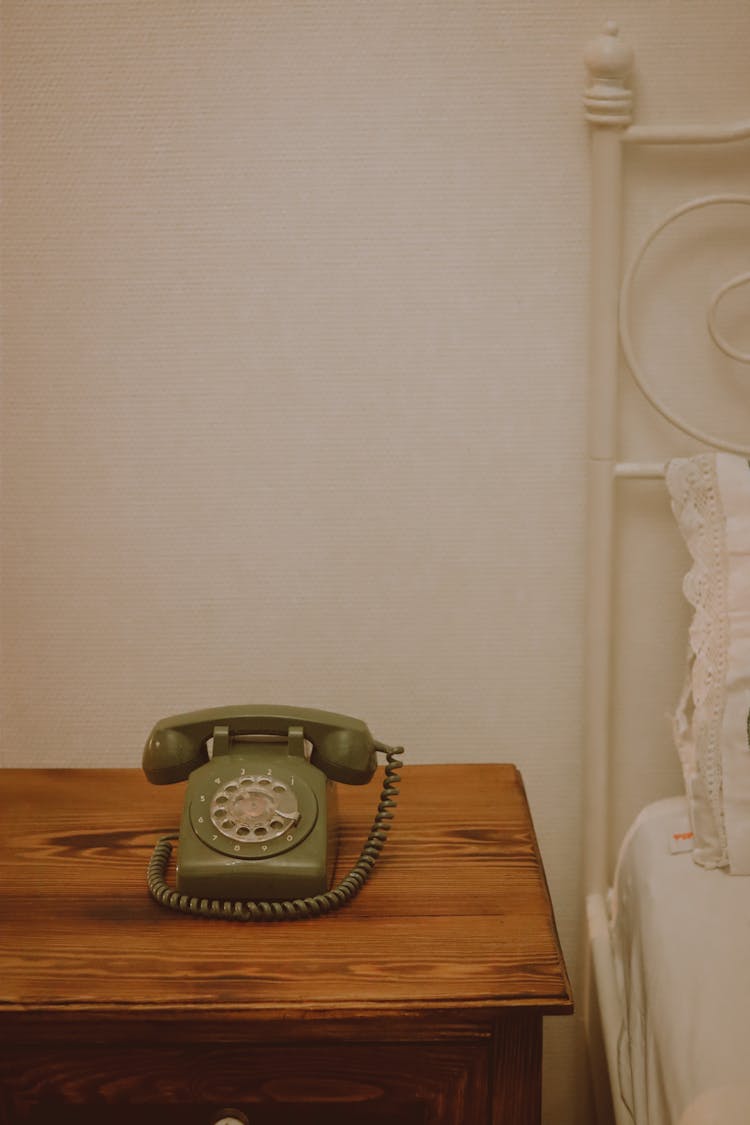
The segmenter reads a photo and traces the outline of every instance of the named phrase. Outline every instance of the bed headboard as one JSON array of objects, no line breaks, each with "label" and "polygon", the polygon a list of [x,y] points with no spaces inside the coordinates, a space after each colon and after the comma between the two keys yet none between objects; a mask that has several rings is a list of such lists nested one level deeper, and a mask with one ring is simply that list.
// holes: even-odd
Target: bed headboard
[{"label": "bed headboard", "polygon": [[[750,140],[750,121],[717,126],[649,126],[633,124],[630,81],[634,60],[633,51],[620,38],[616,24],[609,22],[585,52],[589,80],[583,100],[591,135],[591,234],[588,423],[588,523],[585,655],[584,838],[584,885],[587,893],[606,891],[617,842],[612,834],[614,800],[612,748],[613,593],[617,513],[621,481],[663,478],[665,461],[674,451],[655,450],[654,460],[619,460],[621,437],[621,370],[624,365],[651,408],[689,440],[688,450],[695,452],[706,447],[750,455],[750,443],[708,429],[658,392],[657,381],[637,341],[637,292],[645,262],[657,244],[695,214],[720,210],[748,229],[750,195],[735,191],[713,191],[682,200],[652,221],[645,234],[640,232],[624,267],[623,252],[631,154],[644,147],[679,148],[674,160],[688,160],[697,149],[703,152],[732,148]],[[719,360],[732,366],[750,364],[749,351],[729,338],[720,318],[724,302],[750,283],[750,272],[744,270],[711,287],[705,314],[705,329]]]},{"label": "bed headboard", "polygon": [[[674,529],[663,479],[667,459],[712,449],[750,455],[750,413],[747,297],[750,292],[750,194],[745,193],[750,152],[750,119],[729,124],[661,126],[633,124],[632,76],[635,56],[611,21],[585,50],[588,79],[583,102],[591,140],[591,232],[588,417],[588,462],[583,792],[584,830],[583,880],[586,905],[580,1005],[587,1033],[597,1105],[604,1121],[609,1103],[602,1077],[608,1069],[614,1084],[617,1073],[616,1048],[598,1037],[599,1016],[616,1027],[619,1002],[612,973],[601,966],[610,959],[606,897],[623,828],[640,807],[666,792],[649,792],[642,775],[663,769],[662,778],[674,776],[676,794],[680,772],[667,721],[660,724],[652,711],[639,719],[642,729],[654,727],[645,767],[630,767],[635,783],[623,797],[623,761],[633,749],[631,706],[621,705],[617,668],[628,645],[631,664],[637,666],[644,653],[617,596],[624,582],[623,523],[646,510],[650,532],[656,522]],[[644,343],[659,338],[659,314],[648,308],[660,287],[652,272],[647,299],[640,295],[651,259],[660,255],[677,272],[689,261],[699,277],[691,295],[701,294],[701,346],[688,355],[688,366],[697,367],[701,391],[691,396],[683,365],[687,343],[679,360],[668,345],[656,360]],[[662,590],[670,604],[664,616],[684,648],[688,613],[680,592],[677,564]],[[636,668],[635,682],[677,661],[657,646],[655,657]],[[729,397],[719,425],[710,419],[714,393]],[[661,336],[681,336],[680,319],[670,315]],[[669,191],[651,190],[655,171],[670,178]],[[682,669],[672,675],[674,695],[665,700],[664,709],[676,705]],[[644,306],[657,326],[645,342],[642,330]],[[727,306],[735,309],[733,326],[739,341],[725,328]],[[637,222],[631,222],[638,182],[641,186]],[[639,553],[642,522],[630,529]],[[622,446],[637,448],[633,459],[621,458]],[[599,987],[594,997],[591,974],[595,963]],[[704,187],[696,196],[688,193],[696,179]],[[685,230],[690,244],[687,251],[678,249]],[[744,232],[734,247],[738,227]],[[618,1123],[623,1111],[615,1106]]]}]

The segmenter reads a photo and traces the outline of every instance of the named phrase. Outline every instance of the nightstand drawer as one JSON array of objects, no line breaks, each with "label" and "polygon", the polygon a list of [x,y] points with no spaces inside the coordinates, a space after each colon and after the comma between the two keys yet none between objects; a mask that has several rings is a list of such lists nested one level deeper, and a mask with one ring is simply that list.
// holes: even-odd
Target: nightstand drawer
[{"label": "nightstand drawer", "polygon": [[265,1125],[297,1125],[301,1122],[349,1125],[354,1115],[361,1124],[448,1125],[485,1118],[488,1104],[488,1046],[484,1043],[411,1043],[308,1046],[198,1046],[142,1048],[80,1045],[59,1050],[47,1047],[29,1052],[8,1051],[0,1063],[0,1085],[3,1089],[2,1125],[33,1125],[71,1123],[78,1125],[131,1125],[137,1116],[138,1125],[210,1125],[220,1109],[234,1109],[254,1123],[261,1114]]}]

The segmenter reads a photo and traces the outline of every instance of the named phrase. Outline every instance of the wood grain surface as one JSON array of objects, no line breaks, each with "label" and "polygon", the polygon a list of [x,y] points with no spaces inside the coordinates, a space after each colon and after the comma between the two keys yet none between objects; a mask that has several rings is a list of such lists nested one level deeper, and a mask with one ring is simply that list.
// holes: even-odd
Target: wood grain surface
[{"label": "wood grain surface", "polygon": [[[428,1011],[432,1039],[444,1020],[446,1038],[485,1025],[490,1036],[493,1020],[506,1009],[532,1008],[535,1014],[570,1012],[571,994],[520,775],[511,765],[405,766],[400,799],[389,841],[372,878],[354,902],[326,918],[285,923],[247,924],[189,918],[166,910],[151,900],[145,886],[146,864],[157,836],[177,828],[185,786],[151,787],[139,770],[3,770],[0,863],[3,902],[0,935],[0,1036],[7,1043],[31,1030],[42,1038],[83,1021],[101,1037],[135,1019],[143,1036],[157,1038],[173,1020],[195,1038],[240,1024],[246,1040],[249,1019],[282,1042],[290,1020],[299,1039],[304,1018],[316,1020],[316,1037],[325,1036],[325,1020],[349,1020],[353,1039],[362,1020],[379,1020],[382,1032],[416,1037]],[[340,786],[340,846],[336,875],[341,878],[356,857],[373,817],[379,789],[376,782],[362,788]]]}]

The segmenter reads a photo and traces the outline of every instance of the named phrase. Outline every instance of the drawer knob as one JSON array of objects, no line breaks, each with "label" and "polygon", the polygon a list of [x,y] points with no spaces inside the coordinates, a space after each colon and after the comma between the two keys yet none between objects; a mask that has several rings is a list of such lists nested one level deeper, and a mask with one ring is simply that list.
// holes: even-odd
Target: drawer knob
[{"label": "drawer knob", "polygon": [[232,1109],[221,1109],[214,1114],[211,1119],[211,1125],[249,1125],[249,1121],[246,1115],[239,1111]]}]

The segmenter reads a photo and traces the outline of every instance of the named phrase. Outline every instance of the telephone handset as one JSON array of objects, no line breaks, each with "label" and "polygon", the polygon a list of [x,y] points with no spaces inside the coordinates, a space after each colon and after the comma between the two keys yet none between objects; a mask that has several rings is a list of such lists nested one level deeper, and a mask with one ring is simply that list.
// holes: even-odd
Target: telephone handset
[{"label": "telephone handset", "polygon": [[[375,741],[363,721],[326,711],[285,707],[244,706],[204,710],[168,717],[155,724],[143,752],[143,770],[154,785],[189,780],[180,828],[176,890],[164,881],[174,836],[165,836],[158,842],[149,865],[148,887],[157,902],[183,912],[246,921],[285,919],[316,916],[346,903],[362,888],[385,842],[395,804],[401,750]],[[376,750],[386,754],[385,777],[371,832],[354,867],[337,887],[329,889],[335,861],[336,783],[367,784],[376,770]],[[210,759],[208,742],[214,740]]]}]

